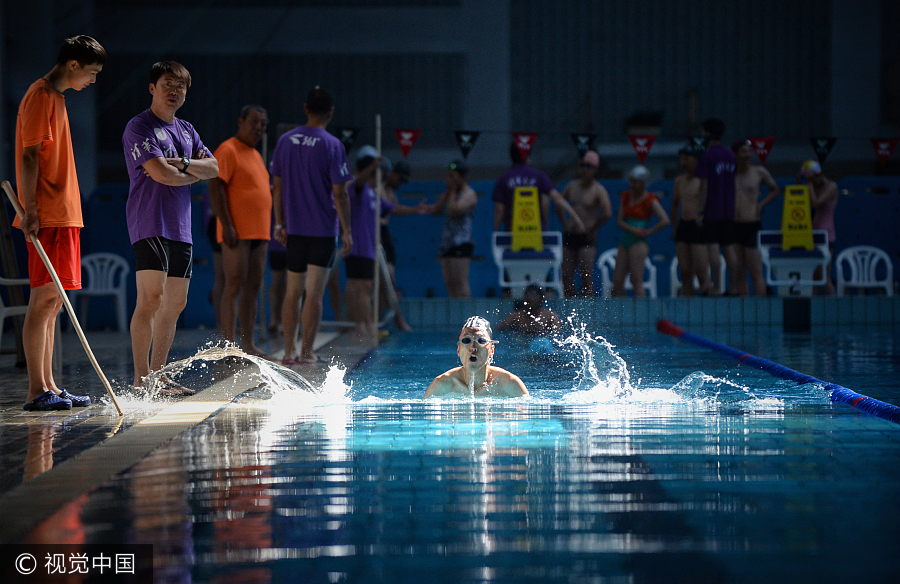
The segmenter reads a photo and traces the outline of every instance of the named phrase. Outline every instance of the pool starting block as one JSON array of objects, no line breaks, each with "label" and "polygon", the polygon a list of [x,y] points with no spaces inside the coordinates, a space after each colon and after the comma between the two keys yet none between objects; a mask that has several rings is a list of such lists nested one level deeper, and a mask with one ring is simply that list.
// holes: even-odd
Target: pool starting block
[{"label": "pool starting block", "polygon": [[[779,296],[812,296],[812,285],[825,285],[827,276],[826,270],[831,258],[828,242],[828,235],[826,230],[812,230],[812,249],[798,248],[785,248],[785,239],[782,231],[772,230],[760,230],[758,234],[758,248],[764,265],[767,269],[766,284],[778,287]],[[817,267],[822,267],[822,276],[815,279],[814,274]]]},{"label": "pool starting block", "polygon": [[513,232],[493,232],[492,249],[494,260],[499,272],[498,283],[503,288],[510,288],[513,294],[517,296],[521,295],[526,287],[531,284],[537,284],[543,287],[554,289],[560,298],[564,296],[561,278],[562,247],[562,233],[558,231],[540,233],[543,250],[523,249],[513,252]]}]

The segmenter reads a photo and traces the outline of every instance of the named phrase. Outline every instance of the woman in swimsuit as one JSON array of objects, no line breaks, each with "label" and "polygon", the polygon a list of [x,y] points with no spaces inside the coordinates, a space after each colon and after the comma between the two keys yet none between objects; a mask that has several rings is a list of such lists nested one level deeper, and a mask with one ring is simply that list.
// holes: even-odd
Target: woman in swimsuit
[{"label": "woman in swimsuit", "polygon": [[[621,200],[617,223],[622,232],[616,258],[616,262],[613,278],[612,296],[625,296],[625,278],[630,272],[635,297],[644,297],[643,274],[645,261],[649,253],[648,236],[668,226],[670,221],[659,200],[659,196],[646,190],[649,172],[643,165],[637,165],[628,175],[630,189],[621,193]],[[655,214],[658,219],[657,223],[648,228],[650,221]]]}]

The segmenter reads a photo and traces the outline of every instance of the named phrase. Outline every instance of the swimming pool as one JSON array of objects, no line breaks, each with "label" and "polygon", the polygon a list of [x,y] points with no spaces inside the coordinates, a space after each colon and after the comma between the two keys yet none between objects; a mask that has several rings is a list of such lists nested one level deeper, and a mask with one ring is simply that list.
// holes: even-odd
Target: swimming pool
[{"label": "swimming pool", "polygon": [[[798,386],[734,364],[717,355],[651,332],[616,330],[607,334],[612,350],[583,332],[549,356],[528,355],[528,340],[502,336],[495,363],[518,373],[533,392],[530,400],[419,400],[431,378],[454,365],[456,330],[396,334],[342,382],[332,379],[319,397],[295,391],[254,391],[62,511],[90,543],[135,542],[154,544],[157,581],[236,582],[869,582],[897,580],[900,426],[831,404],[818,386]],[[882,328],[788,336],[778,330],[756,327],[719,333],[717,340],[854,389],[897,404],[895,330]]]}]

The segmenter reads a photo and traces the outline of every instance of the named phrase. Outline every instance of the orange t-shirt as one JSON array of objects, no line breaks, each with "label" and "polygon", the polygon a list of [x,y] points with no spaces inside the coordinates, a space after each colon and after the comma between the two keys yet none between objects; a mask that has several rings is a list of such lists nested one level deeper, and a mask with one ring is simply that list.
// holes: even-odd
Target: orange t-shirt
[{"label": "orange t-shirt", "polygon": [[[218,178],[226,183],[226,204],[238,239],[270,240],[272,198],[268,172],[259,152],[234,136],[221,144],[214,153],[219,169]],[[222,243],[222,224],[217,219],[217,240]]]},{"label": "orange t-shirt", "polygon": [[[83,227],[81,203],[67,113],[64,96],[54,88],[50,82],[42,77],[30,86],[19,107],[16,129],[16,171],[20,202],[24,207],[24,198],[21,191],[22,179],[22,157],[24,148],[40,144],[38,159],[38,176],[36,190],[37,209],[41,227]],[[19,227],[20,222],[17,216],[12,225]]]}]

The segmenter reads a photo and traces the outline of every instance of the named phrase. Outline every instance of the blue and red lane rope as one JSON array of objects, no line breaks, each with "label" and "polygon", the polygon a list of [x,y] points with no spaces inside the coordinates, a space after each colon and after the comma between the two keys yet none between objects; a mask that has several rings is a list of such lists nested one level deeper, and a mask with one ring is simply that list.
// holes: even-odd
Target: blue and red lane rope
[{"label": "blue and red lane rope", "polygon": [[829,393],[832,403],[847,404],[860,411],[895,423],[900,424],[900,407],[865,396],[839,385],[823,381],[773,362],[705,338],[683,330],[667,320],[659,320],[656,327],[659,332],[672,336],[679,340],[691,343],[714,351],[725,356],[733,358],[740,364],[747,365],[767,372],[776,377],[803,384],[812,383],[821,385]]}]

